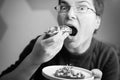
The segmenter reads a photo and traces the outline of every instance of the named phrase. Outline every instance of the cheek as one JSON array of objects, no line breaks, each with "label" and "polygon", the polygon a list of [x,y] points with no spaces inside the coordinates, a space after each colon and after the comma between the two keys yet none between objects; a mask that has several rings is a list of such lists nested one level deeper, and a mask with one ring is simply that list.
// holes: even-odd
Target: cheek
[{"label": "cheek", "polygon": [[79,26],[80,24],[80,30],[85,36],[92,35],[95,29],[95,18],[88,16],[84,16],[86,17],[79,18],[79,23],[80,21]]},{"label": "cheek", "polygon": [[57,20],[59,25],[64,25],[65,21],[65,15],[59,14],[58,13]]},{"label": "cheek", "polygon": [[88,17],[87,21],[88,23],[88,28],[93,32],[94,32],[96,23],[96,17],[94,15],[90,15],[92,16]]},{"label": "cheek", "polygon": [[95,33],[94,32],[96,28],[96,20],[94,19],[91,20],[90,18],[89,22],[89,26],[88,27],[91,33]]}]

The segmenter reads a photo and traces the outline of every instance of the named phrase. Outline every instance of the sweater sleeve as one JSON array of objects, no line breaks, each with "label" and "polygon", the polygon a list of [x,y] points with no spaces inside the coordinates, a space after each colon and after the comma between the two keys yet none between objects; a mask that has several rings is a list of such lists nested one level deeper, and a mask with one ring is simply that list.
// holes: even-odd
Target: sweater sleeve
[{"label": "sweater sleeve", "polygon": [[104,66],[103,71],[103,75],[102,80],[118,80],[119,76],[119,60],[116,52],[115,49],[112,48],[108,53],[109,55],[105,57],[103,57],[107,59]]},{"label": "sweater sleeve", "polygon": [[0,76],[1,77],[11,72],[16,68],[17,68],[20,63],[24,60],[27,55],[29,55],[32,50],[35,43],[38,37],[36,39],[30,40],[32,41],[28,44],[20,55],[19,58],[15,63],[16,64],[13,64],[1,73]]}]

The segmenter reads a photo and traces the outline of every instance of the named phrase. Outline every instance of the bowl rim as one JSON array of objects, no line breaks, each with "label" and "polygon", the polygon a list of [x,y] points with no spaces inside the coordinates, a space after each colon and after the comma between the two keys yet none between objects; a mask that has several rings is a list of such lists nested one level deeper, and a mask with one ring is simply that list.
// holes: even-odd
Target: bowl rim
[{"label": "bowl rim", "polygon": [[[46,78],[52,80],[64,80],[62,79],[67,80],[93,80],[94,78],[94,77],[91,71],[87,69],[80,67],[73,66],[69,65],[49,65],[51,66],[47,66],[42,69],[42,75]],[[64,67],[68,67],[66,66],[70,66],[74,68],[74,69],[78,69],[86,72],[90,74],[90,77],[89,77],[82,79],[69,79],[57,77],[53,76],[55,77],[52,77],[46,74],[45,71],[47,68],[53,67],[57,67],[61,68]]]}]

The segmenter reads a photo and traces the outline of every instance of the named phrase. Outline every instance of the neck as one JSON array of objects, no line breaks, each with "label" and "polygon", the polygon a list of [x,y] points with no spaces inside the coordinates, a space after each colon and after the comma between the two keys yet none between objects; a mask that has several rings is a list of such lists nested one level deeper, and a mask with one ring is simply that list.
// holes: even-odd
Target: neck
[{"label": "neck", "polygon": [[[87,40],[82,43],[79,44],[79,46],[75,47],[71,45],[67,44],[65,46],[69,52],[70,51],[72,53],[82,54],[88,50],[91,44],[92,38],[91,38]],[[78,44],[78,43],[77,42],[77,44]]]}]

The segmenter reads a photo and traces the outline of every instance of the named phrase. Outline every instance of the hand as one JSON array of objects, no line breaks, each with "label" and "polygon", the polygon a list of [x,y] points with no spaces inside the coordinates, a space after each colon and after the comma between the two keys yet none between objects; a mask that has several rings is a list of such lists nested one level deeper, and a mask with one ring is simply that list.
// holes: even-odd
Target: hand
[{"label": "hand", "polygon": [[61,30],[58,26],[57,33],[55,35],[51,36],[50,36],[47,38],[44,37],[48,34],[46,33],[45,33],[40,37],[38,38],[33,49],[32,53],[33,57],[35,60],[39,60],[43,62],[46,62],[52,59],[61,49],[64,43],[64,39],[70,34],[68,32],[64,32],[63,34],[62,28]]},{"label": "hand", "polygon": [[101,80],[102,78],[102,72],[98,69],[95,69],[91,70],[94,76],[94,80]]}]

